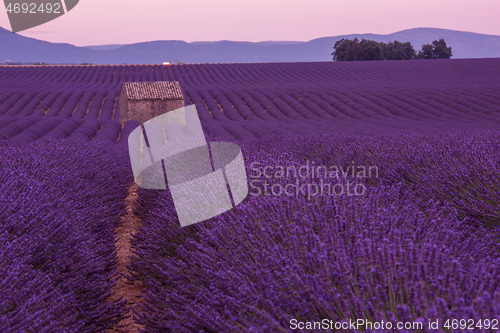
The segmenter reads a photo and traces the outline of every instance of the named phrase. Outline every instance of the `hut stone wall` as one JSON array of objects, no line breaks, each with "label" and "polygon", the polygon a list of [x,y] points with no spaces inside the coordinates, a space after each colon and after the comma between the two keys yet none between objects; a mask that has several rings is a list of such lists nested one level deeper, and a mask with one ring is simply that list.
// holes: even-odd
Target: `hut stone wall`
[{"label": "hut stone wall", "polygon": [[181,88],[177,81],[159,81],[154,82],[123,82],[119,98],[120,120],[122,127],[128,120],[135,120],[142,124],[147,121],[155,117],[165,113],[185,106],[185,103]]}]

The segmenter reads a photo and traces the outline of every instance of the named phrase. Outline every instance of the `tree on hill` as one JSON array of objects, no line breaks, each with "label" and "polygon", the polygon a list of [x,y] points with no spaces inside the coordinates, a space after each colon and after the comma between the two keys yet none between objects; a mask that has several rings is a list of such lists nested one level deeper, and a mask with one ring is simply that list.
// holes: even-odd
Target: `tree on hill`
[{"label": "tree on hill", "polygon": [[433,45],[434,49],[433,52],[435,60],[436,59],[449,59],[452,55],[451,47],[447,47],[446,43],[444,39],[441,39],[433,41]]},{"label": "tree on hill", "polygon": [[417,59],[418,57],[411,43],[407,42],[403,43],[396,40],[394,42],[390,42],[386,44],[384,43],[380,43],[383,50],[383,56],[385,60],[410,60]]},{"label": "tree on hill", "polygon": [[360,42],[356,37],[352,40],[346,39],[341,39],[334,44],[333,61],[346,61],[381,60],[402,60],[425,59],[447,59],[452,56],[451,47],[447,47],[444,39],[436,40],[431,44],[427,44],[423,45],[421,50],[417,54],[410,42],[403,42],[396,41],[387,43],[379,43],[375,41],[363,39]]},{"label": "tree on hill", "polygon": [[356,37],[354,40],[344,39],[337,41],[334,45],[334,52],[332,53],[334,61],[353,61],[357,60],[357,48],[359,41]]},{"label": "tree on hill", "polygon": [[434,59],[434,52],[433,45],[429,44],[425,44],[421,46],[423,47],[422,48],[418,53],[419,60],[420,59]]},{"label": "tree on hill", "polygon": [[423,45],[421,50],[418,55],[420,59],[449,59],[452,55],[451,47],[447,47],[446,43],[443,38],[439,40],[432,41],[432,45],[428,44]]},{"label": "tree on hill", "polygon": [[383,48],[378,42],[371,40],[362,39],[357,46],[357,60],[363,61],[380,60],[384,60]]}]

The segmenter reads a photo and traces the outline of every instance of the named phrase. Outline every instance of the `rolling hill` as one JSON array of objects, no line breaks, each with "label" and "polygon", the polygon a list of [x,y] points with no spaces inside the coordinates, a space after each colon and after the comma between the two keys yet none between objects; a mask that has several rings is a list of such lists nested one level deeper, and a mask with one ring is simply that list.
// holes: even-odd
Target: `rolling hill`
[{"label": "rolling hill", "polygon": [[386,35],[368,34],[356,34],[319,38],[304,42],[281,42],[277,41],[255,42],[228,41],[200,42],[188,42],[176,40],[152,41],[123,45],[104,45],[80,47],[65,43],[53,43],[26,37],[11,32],[0,27],[0,62],[8,61],[25,63],[44,62],[54,64],[77,64],[82,63],[105,64],[138,64],[160,63],[174,59],[184,63],[244,63],[267,62],[307,62],[330,61],[334,43],[341,38],[362,38],[385,42],[396,40],[403,41],[410,41],[416,49],[420,49],[422,44],[429,43],[437,39],[444,38],[448,45],[452,47],[453,58],[489,58],[500,57],[500,36],[433,28],[418,28],[405,30]]}]

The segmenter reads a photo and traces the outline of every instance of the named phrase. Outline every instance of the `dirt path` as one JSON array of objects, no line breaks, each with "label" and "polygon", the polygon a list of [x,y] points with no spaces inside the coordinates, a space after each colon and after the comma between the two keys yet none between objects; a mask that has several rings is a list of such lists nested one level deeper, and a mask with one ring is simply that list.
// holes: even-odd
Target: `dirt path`
[{"label": "dirt path", "polygon": [[[116,245],[118,249],[117,256],[118,264],[117,269],[117,273],[130,275],[126,266],[130,264],[132,254],[130,241],[131,235],[135,233],[140,225],[140,219],[134,216],[132,213],[133,202],[137,199],[138,195],[137,191],[138,187],[135,184],[129,188],[129,194],[125,200],[127,205],[126,214],[122,218],[122,222],[121,226],[117,228],[116,233],[117,240]],[[128,307],[134,307],[138,311],[138,304],[143,301],[140,296],[141,290],[141,285],[137,282],[131,284],[125,277],[120,276],[114,289],[113,294],[110,298],[112,300],[118,299],[121,295],[124,299],[128,299]],[[118,325],[128,325],[125,327],[120,327],[121,330],[127,330],[131,333],[138,333],[139,329],[144,329],[142,325],[138,325],[133,321],[132,312],[129,312],[130,317],[121,321]],[[117,333],[121,331],[116,327],[108,332],[111,333]]]}]

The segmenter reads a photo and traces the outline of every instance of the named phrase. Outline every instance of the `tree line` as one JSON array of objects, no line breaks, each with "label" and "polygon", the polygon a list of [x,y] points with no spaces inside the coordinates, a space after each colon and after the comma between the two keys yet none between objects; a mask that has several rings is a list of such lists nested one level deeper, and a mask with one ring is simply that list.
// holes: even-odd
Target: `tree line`
[{"label": "tree line", "polygon": [[352,40],[346,39],[341,39],[334,44],[333,61],[352,61],[375,60],[403,60],[426,59],[449,59],[452,55],[451,47],[447,47],[446,42],[442,39],[436,40],[429,44],[422,45],[422,49],[417,53],[410,42],[403,43],[398,41],[390,42],[386,43],[363,39],[360,42],[357,37]]}]

